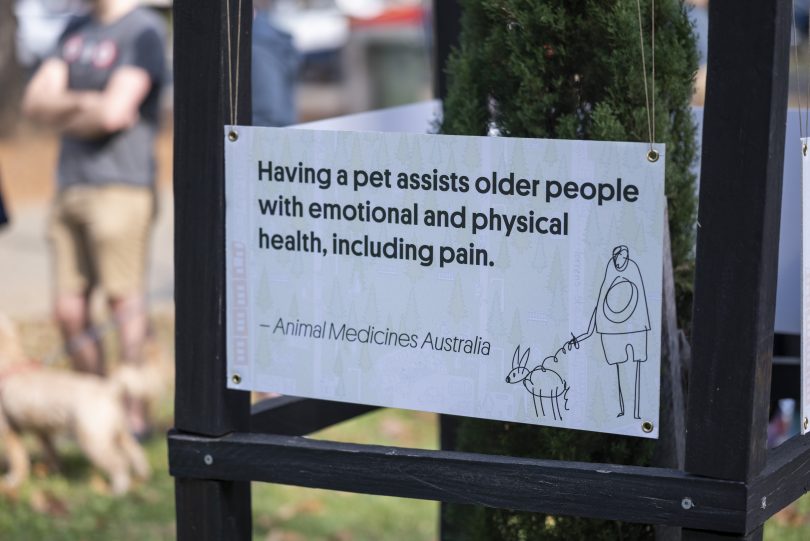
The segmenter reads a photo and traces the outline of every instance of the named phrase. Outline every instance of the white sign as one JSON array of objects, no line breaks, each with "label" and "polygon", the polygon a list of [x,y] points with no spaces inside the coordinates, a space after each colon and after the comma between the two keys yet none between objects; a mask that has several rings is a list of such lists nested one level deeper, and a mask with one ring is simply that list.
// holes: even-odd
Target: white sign
[{"label": "white sign", "polygon": [[664,211],[664,156],[649,162],[647,144],[237,127],[238,139],[226,140],[226,213],[228,382],[234,388],[646,437],[658,437],[662,247]]}]

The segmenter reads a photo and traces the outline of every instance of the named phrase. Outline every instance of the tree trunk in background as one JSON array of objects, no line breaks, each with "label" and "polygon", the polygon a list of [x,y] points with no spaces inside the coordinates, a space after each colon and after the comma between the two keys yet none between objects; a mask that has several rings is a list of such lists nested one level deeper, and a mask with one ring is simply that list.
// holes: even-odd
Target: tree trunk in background
[{"label": "tree trunk in background", "polygon": [[9,135],[13,129],[19,116],[19,104],[22,86],[22,71],[17,61],[15,44],[17,24],[13,9],[14,0],[0,0],[0,137]]},{"label": "tree trunk in background", "polygon": [[[448,63],[449,92],[444,104],[444,134],[485,135],[495,126],[503,136],[630,141],[649,141],[636,2],[632,0],[464,0],[460,45]],[[662,385],[661,440],[657,443],[643,439],[509,423],[466,419],[459,422],[455,442],[458,450],[550,459],[646,465],[656,460],[671,466],[682,459],[683,401],[682,373],[687,353],[678,339],[677,326],[688,327],[691,305],[695,211],[695,175],[689,170],[696,158],[695,129],[691,114],[692,80],[698,61],[693,32],[681,0],[657,0],[655,16],[655,121],[657,142],[667,144],[666,183],[673,273],[667,277],[662,355]],[[651,539],[656,534],[652,526],[462,506],[446,506],[444,540],[578,540]],[[650,69],[651,1],[641,0],[648,75]]]}]

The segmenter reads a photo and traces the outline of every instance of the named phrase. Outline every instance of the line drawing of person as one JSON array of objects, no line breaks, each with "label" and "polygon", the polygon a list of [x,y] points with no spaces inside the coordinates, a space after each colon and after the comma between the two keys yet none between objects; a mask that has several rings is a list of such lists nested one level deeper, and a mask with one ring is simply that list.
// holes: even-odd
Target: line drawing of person
[{"label": "line drawing of person", "polygon": [[620,410],[617,417],[622,417],[625,413],[625,393],[629,387],[627,379],[629,375],[626,366],[631,362],[635,363],[633,412],[635,419],[640,419],[640,399],[641,363],[647,361],[647,346],[648,334],[651,328],[645,288],[642,276],[638,266],[630,257],[628,246],[620,245],[613,248],[611,257],[606,266],[604,278],[600,287],[598,299],[590,318],[587,331],[566,343],[567,349],[578,348],[580,342],[592,336],[594,332],[599,333],[606,363],[616,366],[618,398]]}]

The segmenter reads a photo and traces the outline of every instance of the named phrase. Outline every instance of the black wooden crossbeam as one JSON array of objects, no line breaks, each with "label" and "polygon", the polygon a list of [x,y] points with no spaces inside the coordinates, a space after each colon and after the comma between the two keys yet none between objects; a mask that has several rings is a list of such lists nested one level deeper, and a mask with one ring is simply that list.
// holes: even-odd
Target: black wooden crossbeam
[{"label": "black wooden crossbeam", "polygon": [[202,437],[174,432],[169,435],[170,473],[176,477],[236,481],[260,481],[361,493],[424,499],[546,513],[648,523],[687,526],[691,528],[741,533],[746,529],[746,486],[738,482],[707,479],[668,469],[542,460],[445,451],[438,451],[312,440],[296,436],[248,433],[234,433],[220,437]]},{"label": "black wooden crossbeam", "polygon": [[766,465],[762,472],[751,484],[748,499],[748,530],[751,531],[760,525],[777,512],[810,490],[810,436],[796,436],[775,449],[768,452]]}]

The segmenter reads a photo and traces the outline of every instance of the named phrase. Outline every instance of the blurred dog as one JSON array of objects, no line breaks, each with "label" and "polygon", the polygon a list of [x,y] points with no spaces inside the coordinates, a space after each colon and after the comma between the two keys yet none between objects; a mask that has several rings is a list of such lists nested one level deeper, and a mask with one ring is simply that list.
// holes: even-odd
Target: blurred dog
[{"label": "blurred dog", "polygon": [[8,457],[9,471],[4,480],[6,488],[14,489],[27,479],[30,468],[30,459],[21,439],[22,432],[34,433],[42,443],[46,458],[53,467],[59,462],[53,443],[53,435],[68,434],[74,437],[88,460],[108,476],[113,494],[123,494],[129,490],[133,474],[144,480],[150,475],[150,468],[143,449],[128,431],[124,406],[124,397],[150,399],[161,387],[161,361],[158,346],[152,342],[146,349],[143,366],[122,366],[108,378],[65,370],[34,363],[26,359],[15,325],[0,313],[0,435]]}]

